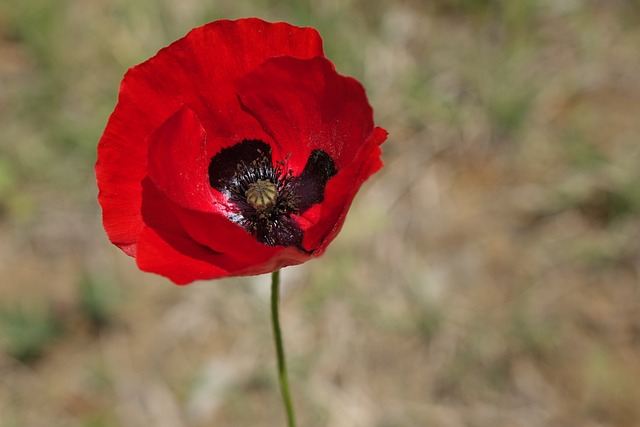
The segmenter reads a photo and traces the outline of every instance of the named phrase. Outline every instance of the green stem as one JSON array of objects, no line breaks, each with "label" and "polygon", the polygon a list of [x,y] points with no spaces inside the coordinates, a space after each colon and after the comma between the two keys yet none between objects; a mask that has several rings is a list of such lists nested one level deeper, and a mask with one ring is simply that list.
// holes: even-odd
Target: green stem
[{"label": "green stem", "polygon": [[281,393],[284,404],[287,414],[288,427],[294,427],[296,426],[293,408],[289,389],[286,365],[286,361],[279,321],[279,284],[280,270],[272,272],[271,299],[271,307],[274,338],[276,349],[278,365],[278,374]]}]

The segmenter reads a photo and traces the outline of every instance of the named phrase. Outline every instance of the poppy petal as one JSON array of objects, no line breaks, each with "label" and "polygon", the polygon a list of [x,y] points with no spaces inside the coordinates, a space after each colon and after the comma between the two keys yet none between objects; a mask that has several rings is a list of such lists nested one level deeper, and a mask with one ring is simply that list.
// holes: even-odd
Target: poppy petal
[{"label": "poppy petal", "polygon": [[305,235],[303,243],[304,248],[314,248],[314,255],[319,256],[340,231],[352,202],[357,192],[365,180],[382,167],[380,144],[386,140],[387,132],[380,127],[376,127],[355,156],[351,167],[347,167],[328,182],[325,191],[325,197],[322,203],[314,206],[310,211],[305,212],[303,216],[310,225],[305,228]]},{"label": "poppy petal", "polygon": [[260,274],[264,272],[274,270],[263,270],[263,265],[291,265],[301,263],[309,259],[310,255],[292,247],[278,246],[269,246],[259,242],[244,229],[218,214],[209,214],[182,209],[175,211],[184,229],[193,240],[216,251],[222,252],[231,259],[223,264],[234,271],[236,275],[251,274]]},{"label": "poppy petal", "polygon": [[[292,265],[302,263],[310,256],[292,248],[274,247],[261,244],[254,237],[222,215],[215,213],[207,213],[183,208],[172,201],[149,179],[144,179],[143,184],[143,199],[142,210],[145,223],[148,227],[153,229],[171,245],[175,242],[179,245],[179,249],[188,256],[201,258],[206,254],[207,260],[233,275],[262,274],[274,265]],[[185,245],[182,239],[191,240],[196,246]]]},{"label": "poppy petal", "polygon": [[216,200],[207,179],[209,160],[206,153],[206,143],[207,138],[203,127],[193,111],[184,106],[166,121],[150,136],[147,168],[149,177],[164,194],[178,205],[191,209],[208,212],[216,210]]},{"label": "poppy petal", "polygon": [[184,209],[177,209],[175,212],[188,235],[196,242],[213,250],[223,252],[227,259],[218,261],[220,265],[228,269],[235,275],[250,275],[266,273],[285,266],[299,264],[308,260],[312,255],[291,246],[269,246],[258,242],[255,238],[242,228],[220,215],[191,211]]},{"label": "poppy petal", "polygon": [[270,59],[237,82],[239,99],[244,109],[258,120],[264,129],[273,139],[279,150],[281,159],[291,155],[288,161],[295,174],[300,174],[313,150],[320,149],[327,153],[334,161],[338,170],[351,161],[353,154],[373,130],[372,110],[368,102],[363,88],[356,80],[339,75],[330,61],[322,57],[303,59],[288,57],[280,57]]},{"label": "poppy petal", "polygon": [[381,167],[379,146],[386,138],[386,130],[373,127],[372,110],[361,85],[351,78],[338,75],[329,61],[323,58],[304,60],[289,58],[273,58],[238,82],[239,96],[245,110],[256,117],[281,150],[281,157],[292,153],[289,163],[300,174],[304,173],[303,167],[314,151],[320,149],[333,159],[338,173],[327,181],[322,203],[316,204],[301,214],[299,222],[305,232],[303,247],[319,255],[340,230],[352,201],[361,184],[376,170]]},{"label": "poppy petal", "polygon": [[191,239],[158,230],[145,226],[138,241],[138,253],[136,257],[137,264],[141,270],[162,275],[168,278],[177,284],[182,285],[190,283],[196,280],[203,280],[219,278],[229,276],[229,272],[219,267],[216,263],[216,256],[206,248],[200,246]]}]

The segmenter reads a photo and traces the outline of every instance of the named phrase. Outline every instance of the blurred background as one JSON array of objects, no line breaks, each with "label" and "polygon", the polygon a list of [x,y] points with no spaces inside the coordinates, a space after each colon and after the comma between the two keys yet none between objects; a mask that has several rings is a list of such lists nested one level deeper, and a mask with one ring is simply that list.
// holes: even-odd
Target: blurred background
[{"label": "blurred background", "polygon": [[177,427],[285,425],[277,383],[268,307],[269,277],[240,278],[176,287],[164,278],[139,272],[134,261],[109,244],[102,229],[93,169],[96,145],[116,101],[119,82],[126,70],[194,27],[216,19],[250,16],[319,28],[327,53],[342,74],[355,76],[366,86],[377,122],[391,133],[384,147],[385,168],[361,190],[341,234],[322,258],[285,271],[281,312],[293,393],[300,426],[352,427],[441,426],[640,426],[640,2],[636,0],[315,0],[236,0],[232,2],[184,0],[1,0],[0,5],[0,427]]}]

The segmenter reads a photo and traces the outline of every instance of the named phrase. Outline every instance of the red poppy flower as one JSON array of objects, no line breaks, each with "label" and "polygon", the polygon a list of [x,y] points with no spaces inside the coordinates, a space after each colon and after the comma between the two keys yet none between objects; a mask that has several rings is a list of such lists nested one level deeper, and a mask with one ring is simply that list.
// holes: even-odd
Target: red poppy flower
[{"label": "red poppy flower", "polygon": [[255,18],[235,21],[217,21],[192,30],[186,36],[158,52],[156,56],[128,70],[121,84],[119,99],[99,143],[96,171],[104,227],[111,241],[135,260],[142,270],[161,274],[182,285],[195,280],[266,273],[321,255],[340,230],[349,207],[360,185],[382,166],[379,146],[386,138],[386,131],[373,125],[372,110],[361,85],[356,80],[339,75],[331,62],[324,57],[321,38],[314,29],[295,27],[285,23],[268,23]]}]

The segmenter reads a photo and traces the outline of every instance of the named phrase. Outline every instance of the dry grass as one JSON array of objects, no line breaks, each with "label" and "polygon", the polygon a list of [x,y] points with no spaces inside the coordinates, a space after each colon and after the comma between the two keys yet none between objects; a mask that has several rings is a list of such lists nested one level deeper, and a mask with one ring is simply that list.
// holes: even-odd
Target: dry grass
[{"label": "dry grass", "polygon": [[386,167],[367,184],[359,196],[342,233],[323,258],[284,272],[283,326],[290,361],[292,388],[301,426],[353,427],[438,426],[635,426],[640,424],[640,301],[640,210],[640,6],[637,1],[438,0],[433,2],[368,0],[303,2],[238,0],[227,6],[193,1],[128,1],[31,0],[0,5],[0,427],[130,427],[271,426],[285,423],[277,388],[268,309],[268,278],[232,279],[178,288],[161,278],[137,272],[133,261],[108,244],[101,228],[93,174],[95,146],[116,98],[118,83],[125,70],[195,26],[211,20],[253,15],[317,27],[325,38],[326,51],[341,72],[361,78],[375,108],[377,122],[391,132],[384,153]]}]

